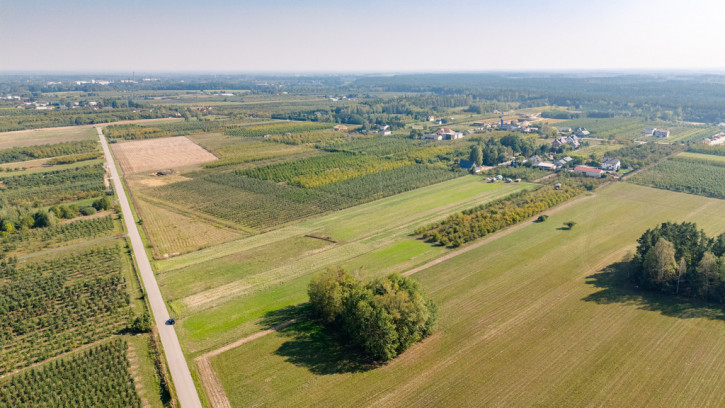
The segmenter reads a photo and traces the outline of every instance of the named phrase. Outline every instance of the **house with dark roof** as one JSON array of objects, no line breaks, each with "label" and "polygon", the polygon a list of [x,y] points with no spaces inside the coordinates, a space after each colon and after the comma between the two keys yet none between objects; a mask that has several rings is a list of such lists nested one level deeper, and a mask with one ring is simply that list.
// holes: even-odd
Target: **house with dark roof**
[{"label": "house with dark roof", "polygon": [[601,169],[607,171],[618,171],[621,167],[621,163],[619,159],[615,158],[604,158],[602,162]]}]

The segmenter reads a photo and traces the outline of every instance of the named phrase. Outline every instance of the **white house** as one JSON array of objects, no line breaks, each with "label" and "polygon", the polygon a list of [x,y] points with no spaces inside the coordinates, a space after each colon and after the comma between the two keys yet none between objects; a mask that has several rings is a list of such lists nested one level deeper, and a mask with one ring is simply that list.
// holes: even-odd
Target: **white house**
[{"label": "white house", "polygon": [[615,158],[604,158],[602,162],[601,169],[607,171],[618,171],[621,167],[621,163],[619,159]]}]

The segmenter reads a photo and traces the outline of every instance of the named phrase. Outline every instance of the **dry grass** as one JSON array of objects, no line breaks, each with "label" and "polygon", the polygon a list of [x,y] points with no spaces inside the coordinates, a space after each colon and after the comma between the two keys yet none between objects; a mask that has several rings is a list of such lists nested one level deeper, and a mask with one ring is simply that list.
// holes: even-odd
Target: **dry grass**
[{"label": "dry grass", "polygon": [[244,233],[213,225],[178,213],[141,200],[137,198],[136,203],[140,218],[142,219],[144,228],[154,247],[154,257],[163,258],[176,255],[219,244],[243,237]]},{"label": "dry grass", "polygon": [[156,170],[169,169],[208,162],[218,158],[187,138],[182,136],[175,137],[111,144],[113,151],[123,170],[127,174]]}]

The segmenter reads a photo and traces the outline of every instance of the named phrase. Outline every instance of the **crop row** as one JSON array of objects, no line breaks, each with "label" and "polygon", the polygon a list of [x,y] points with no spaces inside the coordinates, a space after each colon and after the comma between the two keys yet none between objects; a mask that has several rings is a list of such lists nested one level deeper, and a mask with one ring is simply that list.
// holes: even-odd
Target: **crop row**
[{"label": "crop row", "polygon": [[283,123],[249,126],[236,126],[227,128],[224,133],[230,136],[251,137],[261,137],[267,135],[283,135],[287,133],[292,133],[305,132],[323,129],[328,129],[332,127],[331,123],[311,122],[281,122]]},{"label": "crop row", "polygon": [[111,215],[103,217],[85,220],[79,220],[64,224],[57,225],[40,229],[33,229],[5,235],[0,237],[0,258],[6,253],[20,249],[26,248],[43,249],[77,239],[90,239],[110,235],[114,230],[114,223]]},{"label": "crop row", "polygon": [[253,178],[231,172],[223,173],[192,180],[180,182],[157,188],[154,194],[164,200],[185,205],[194,210],[256,229],[264,229],[325,212],[349,207],[365,202],[399,193],[456,177],[462,173],[450,171],[446,168],[415,164],[365,175],[313,188],[306,188]]},{"label": "crop row", "polygon": [[283,163],[237,171],[237,174],[260,179],[282,182],[301,187],[316,187],[386,170],[402,167],[411,164],[406,161],[381,159],[376,157],[350,154],[346,153],[332,153],[324,155]]},{"label": "crop row", "polygon": [[36,203],[50,205],[66,201],[71,201],[100,196],[105,189],[103,178],[105,171],[101,164],[58,170],[44,172],[21,174],[3,178],[1,186],[4,198],[12,205],[28,205]]},{"label": "crop row", "polygon": [[16,162],[42,158],[62,156],[66,155],[85,154],[94,152],[98,150],[98,142],[94,140],[90,141],[85,141],[65,142],[54,144],[28,146],[8,148],[0,150],[0,163]]},{"label": "crop row", "polygon": [[640,173],[633,175],[628,181],[638,184],[674,191],[725,199],[725,163],[720,163],[715,161],[684,158],[672,158]]},{"label": "crop row", "polygon": [[0,374],[38,362],[87,343],[104,338],[127,326],[130,314],[129,299],[121,272],[120,251],[116,248],[105,248],[39,263],[20,266],[11,260],[0,264],[0,328],[0,349],[5,357],[0,366]]},{"label": "crop row", "polygon": [[140,407],[141,403],[129,370],[126,341],[115,339],[77,354],[70,358],[52,361],[39,368],[35,368],[0,381],[0,407],[28,408],[43,407],[116,407],[121,408]]}]

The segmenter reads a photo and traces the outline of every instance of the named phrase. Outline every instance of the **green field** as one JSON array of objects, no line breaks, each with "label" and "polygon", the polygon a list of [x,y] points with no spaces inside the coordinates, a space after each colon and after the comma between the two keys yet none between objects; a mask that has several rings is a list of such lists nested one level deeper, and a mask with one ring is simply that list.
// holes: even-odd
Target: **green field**
[{"label": "green field", "polygon": [[680,156],[663,161],[644,171],[635,173],[628,181],[638,184],[674,191],[725,199],[725,160],[720,156],[713,156],[688,153],[688,156]]},{"label": "green field", "polygon": [[[231,242],[166,260],[157,262],[159,284],[173,311],[181,318],[180,334],[188,351],[195,353],[219,346],[258,330],[257,320],[267,312],[304,301],[306,296],[305,287],[311,274],[328,266],[342,265],[351,268],[365,268],[380,273],[402,271],[422,264],[441,255],[445,250],[417,240],[411,234],[414,229],[458,211],[504,196],[528,186],[528,184],[499,184],[483,183],[479,177],[466,176],[306,221],[271,232]],[[308,237],[304,235],[328,239],[334,242]]]},{"label": "green field", "polygon": [[[598,191],[596,196],[557,213],[543,223],[534,224],[414,275],[441,308],[439,329],[434,335],[383,367],[371,367],[314,324],[304,321],[211,358],[232,406],[584,406],[722,406],[725,402],[721,386],[725,370],[725,329],[722,311],[639,291],[625,284],[619,262],[634,249],[636,238],[647,229],[665,220],[697,222],[709,235],[725,231],[724,201],[619,183]],[[578,223],[571,232],[558,228],[568,219]]]}]

